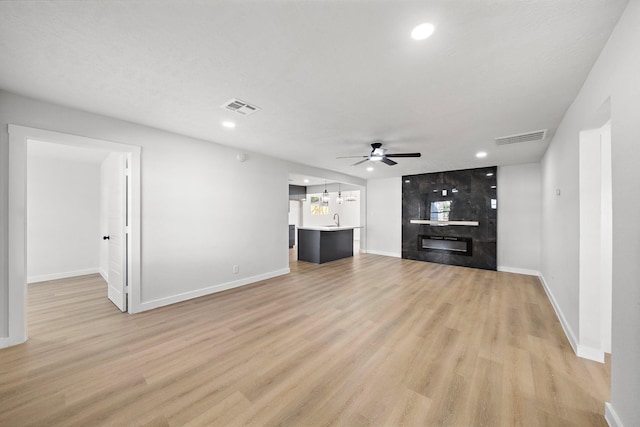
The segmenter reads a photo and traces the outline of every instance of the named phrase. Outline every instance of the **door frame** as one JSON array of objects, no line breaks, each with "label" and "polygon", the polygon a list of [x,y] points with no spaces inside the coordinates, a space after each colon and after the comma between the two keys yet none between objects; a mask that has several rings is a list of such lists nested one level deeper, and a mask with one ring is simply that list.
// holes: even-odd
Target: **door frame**
[{"label": "door frame", "polygon": [[85,148],[92,148],[125,153],[130,158],[128,188],[130,200],[129,219],[129,274],[128,313],[140,312],[141,283],[140,262],[140,211],[140,167],[141,147],[137,146],[34,128],[8,124],[9,140],[8,237],[8,329],[10,346],[22,343],[27,340],[26,302],[27,288],[26,260],[27,162],[27,141],[33,140]]},{"label": "door frame", "polygon": [[[612,219],[611,196],[611,143],[611,116],[610,99],[608,98],[578,134],[579,151],[578,161],[579,177],[578,181],[580,242],[579,247],[579,263],[578,333],[577,342],[573,349],[579,357],[603,363],[607,352],[611,353],[611,325],[613,280],[611,276],[613,255],[611,240],[605,241],[604,235],[609,233]],[[603,210],[603,197],[608,190],[607,210]],[[603,145],[603,136],[606,132],[607,143]],[[608,175],[606,181],[603,171]]]}]

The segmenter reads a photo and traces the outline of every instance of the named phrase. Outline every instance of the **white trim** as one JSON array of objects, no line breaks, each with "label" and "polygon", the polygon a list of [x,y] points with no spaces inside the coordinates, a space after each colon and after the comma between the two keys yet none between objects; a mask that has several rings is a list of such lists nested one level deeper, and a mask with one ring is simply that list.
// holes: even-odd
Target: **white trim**
[{"label": "white trim", "polygon": [[48,274],[33,276],[27,276],[27,283],[34,283],[52,280],[75,277],[80,276],[99,273],[99,268],[95,267],[95,268],[64,272]]},{"label": "white trim", "polygon": [[129,181],[131,198],[131,208],[129,221],[131,225],[130,244],[129,282],[131,291],[129,295],[129,313],[140,311],[139,303],[140,298],[140,167],[141,147],[92,138],[9,124],[8,129],[9,136],[8,215],[9,228],[8,239],[8,321],[9,345],[21,343],[27,339],[26,328],[26,214],[26,193],[27,147],[28,140],[36,140],[70,146],[89,148],[99,148],[104,150],[127,153],[130,157],[131,177]]},{"label": "white trim", "polygon": [[558,304],[555,298],[551,292],[543,276],[539,274],[539,278],[548,297],[554,309],[562,327],[569,342],[575,354],[578,355],[578,341],[563,313]]},{"label": "white trim", "polygon": [[610,402],[605,402],[605,419],[610,427],[625,427]]},{"label": "white trim", "polygon": [[556,300],[550,290],[543,276],[538,276],[549,299],[554,309],[566,336],[575,354],[579,357],[597,362],[604,363],[605,357],[604,351],[601,349],[597,349],[579,344],[579,341],[573,331],[565,317]]},{"label": "white trim", "polygon": [[8,251],[7,255],[8,261],[7,267],[8,273],[8,346],[16,342],[23,342],[27,339],[26,324],[26,194],[27,151],[26,139],[12,130],[12,125],[9,125],[9,156],[8,197]]},{"label": "white trim", "polygon": [[502,266],[498,266],[497,269],[498,271],[503,272],[519,274],[526,275],[534,276],[538,276],[539,277],[540,275],[539,271],[514,267]]},{"label": "white trim", "polygon": [[591,347],[580,344],[559,307],[556,300],[552,295],[543,277],[544,276],[539,276],[544,287],[545,291],[555,310],[559,320],[575,354],[579,357],[589,360],[601,363],[605,363],[605,352],[601,349]]},{"label": "white trim", "polygon": [[579,357],[598,362],[603,363],[605,362],[605,352],[601,349],[590,347],[580,344],[578,344],[578,348],[576,353]]},{"label": "white trim", "polygon": [[12,340],[11,338],[7,337],[0,338],[0,349],[12,346],[21,344],[25,342],[26,342],[27,338],[25,335],[22,340],[18,339],[19,340]]},{"label": "white trim", "polygon": [[220,284],[200,289],[149,301],[140,303],[140,307],[141,311],[145,311],[196,298],[231,289],[243,286],[264,280],[290,273],[290,268],[286,268],[230,282]]},{"label": "white trim", "polygon": [[397,253],[381,251],[380,251],[368,249],[367,250],[363,250],[360,252],[365,253],[379,255],[386,256],[390,257],[401,258],[401,254]]},{"label": "white trim", "polygon": [[100,268],[98,271],[98,272],[107,283],[108,281],[108,274],[104,269]]}]

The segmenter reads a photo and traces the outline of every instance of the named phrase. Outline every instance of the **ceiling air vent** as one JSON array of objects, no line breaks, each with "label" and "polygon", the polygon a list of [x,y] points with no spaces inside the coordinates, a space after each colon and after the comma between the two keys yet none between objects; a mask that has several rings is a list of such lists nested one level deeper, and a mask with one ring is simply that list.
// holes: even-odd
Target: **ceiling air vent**
[{"label": "ceiling air vent", "polygon": [[495,138],[496,145],[507,145],[516,143],[529,142],[536,142],[544,140],[546,137],[547,129],[543,130],[521,134]]},{"label": "ceiling air vent", "polygon": [[229,110],[241,115],[246,116],[250,115],[260,110],[260,108],[256,106],[235,98],[234,98],[221,105],[221,109],[222,108]]}]

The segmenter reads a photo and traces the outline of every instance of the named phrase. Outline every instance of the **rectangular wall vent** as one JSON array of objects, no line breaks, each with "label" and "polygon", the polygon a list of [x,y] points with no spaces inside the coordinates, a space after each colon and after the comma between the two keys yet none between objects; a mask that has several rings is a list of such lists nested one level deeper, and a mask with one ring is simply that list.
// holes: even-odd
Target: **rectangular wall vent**
[{"label": "rectangular wall vent", "polygon": [[221,105],[221,109],[222,108],[229,110],[241,115],[246,116],[250,115],[260,110],[260,108],[256,106],[235,98],[234,98]]},{"label": "rectangular wall vent", "polygon": [[507,145],[516,143],[529,142],[536,142],[544,140],[546,136],[548,129],[532,132],[526,133],[508,136],[503,137],[495,138],[496,145]]}]

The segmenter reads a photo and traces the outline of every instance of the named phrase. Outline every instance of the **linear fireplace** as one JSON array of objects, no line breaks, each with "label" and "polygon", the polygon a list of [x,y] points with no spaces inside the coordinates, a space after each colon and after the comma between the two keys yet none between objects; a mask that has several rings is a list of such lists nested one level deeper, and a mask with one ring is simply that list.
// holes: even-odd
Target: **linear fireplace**
[{"label": "linear fireplace", "polygon": [[449,171],[403,176],[402,181],[402,257],[407,259],[491,270],[497,270],[497,218],[498,214],[497,181],[497,166],[465,170]]},{"label": "linear fireplace", "polygon": [[472,238],[466,237],[440,236],[432,235],[418,235],[418,250],[423,251],[433,251],[447,253],[453,253],[459,255],[472,256],[473,241]]}]

